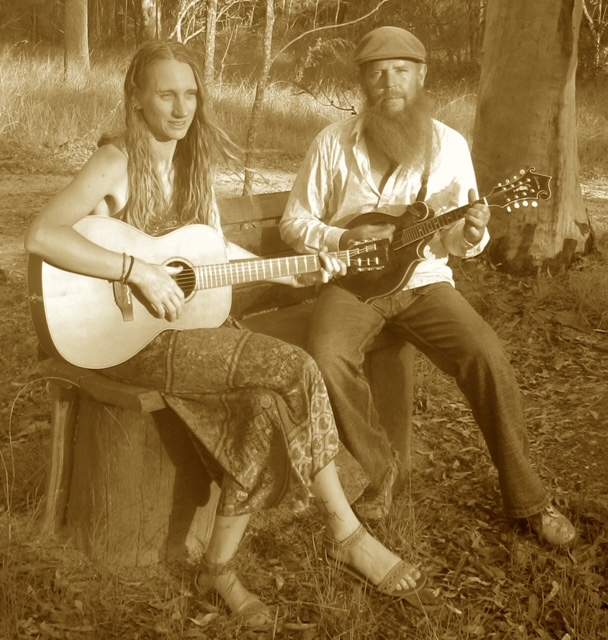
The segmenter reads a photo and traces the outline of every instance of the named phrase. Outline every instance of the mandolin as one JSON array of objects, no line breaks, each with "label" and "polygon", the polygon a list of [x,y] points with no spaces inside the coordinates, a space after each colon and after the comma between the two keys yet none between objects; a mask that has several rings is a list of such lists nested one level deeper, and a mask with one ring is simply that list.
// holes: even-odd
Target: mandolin
[{"label": "mandolin", "polygon": [[[465,216],[467,211],[475,202],[471,203],[437,216],[425,202],[416,202],[404,208],[403,212],[397,216],[374,212],[362,214],[350,221],[346,228],[351,228],[364,224],[392,224],[396,227],[388,253],[388,263],[383,270],[356,274],[350,273],[335,282],[353,293],[366,302],[386,296],[403,288],[411,277],[418,263],[424,259],[424,247],[436,232],[451,225]],[[547,200],[551,197],[550,185],[551,177],[535,172],[533,167],[495,185],[489,193],[476,201],[504,209],[508,213],[529,207],[536,208],[539,200]]]}]

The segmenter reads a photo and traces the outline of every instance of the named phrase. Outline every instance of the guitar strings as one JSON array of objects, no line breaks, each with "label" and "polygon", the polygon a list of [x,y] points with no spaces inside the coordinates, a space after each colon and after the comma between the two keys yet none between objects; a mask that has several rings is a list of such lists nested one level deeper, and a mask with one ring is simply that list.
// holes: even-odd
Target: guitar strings
[{"label": "guitar strings", "polygon": [[[184,271],[174,276],[174,280],[181,285],[191,285],[196,283],[196,276],[195,269],[200,269],[211,273],[209,274],[211,279],[220,278],[228,276],[238,277],[242,275],[251,275],[253,271],[265,271],[268,267],[272,270],[278,266],[279,268],[284,265],[285,261],[292,262],[296,262],[303,259],[306,261],[310,259],[311,255],[305,255],[301,256],[291,256],[284,258],[262,259],[264,264],[251,264],[256,261],[253,259],[251,263],[233,263],[229,262],[206,265],[201,265],[193,269],[189,267]],[[349,250],[335,253],[338,257],[347,258],[350,253],[353,256],[369,253],[369,249],[365,247],[355,247]],[[318,271],[316,268],[309,272]]]}]

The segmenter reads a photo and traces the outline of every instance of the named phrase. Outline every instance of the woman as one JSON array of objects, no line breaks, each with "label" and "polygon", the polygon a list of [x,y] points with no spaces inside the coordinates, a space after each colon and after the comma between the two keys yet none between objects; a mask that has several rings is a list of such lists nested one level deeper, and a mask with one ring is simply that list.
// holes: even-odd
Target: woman
[{"label": "woman", "polygon": [[[266,627],[273,619],[267,606],[243,586],[236,575],[233,561],[252,511],[276,504],[287,492],[297,497],[316,496],[322,504],[329,533],[326,544],[327,558],[384,593],[401,598],[421,588],[421,571],[405,563],[364,530],[353,513],[341,487],[333,460],[338,448],[338,437],[326,390],[316,365],[302,350],[272,338],[250,332],[229,321],[220,328],[164,332],[147,347],[124,364],[105,370],[106,375],[164,391],[168,402],[190,428],[196,448],[223,487],[215,524],[196,582],[201,591],[216,590],[245,625]],[[90,242],[71,227],[87,214],[118,216],[147,233],[156,235],[196,221],[220,229],[212,182],[212,169],[218,157],[233,157],[230,139],[211,121],[197,61],[187,48],[178,43],[153,41],[142,46],[134,56],[125,78],[126,133],[102,144],[70,184],[47,205],[28,230],[25,249],[62,268],[110,280],[126,282],[142,296],[158,316],[173,320],[179,317],[184,305],[184,295],[171,276],[175,269],[112,252]],[[321,255],[324,281],[345,267],[335,259]],[[252,256],[243,249],[227,242],[229,260]],[[283,279],[283,283],[298,286],[296,279]]]}]

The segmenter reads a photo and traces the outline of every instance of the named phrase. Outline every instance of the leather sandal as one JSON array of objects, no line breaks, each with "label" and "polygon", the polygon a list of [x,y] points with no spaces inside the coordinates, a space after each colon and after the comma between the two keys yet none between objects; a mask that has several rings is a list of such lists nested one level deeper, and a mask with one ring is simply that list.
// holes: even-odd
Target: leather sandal
[{"label": "leather sandal", "polygon": [[422,571],[415,587],[408,589],[401,589],[397,588],[403,578],[409,575],[411,565],[402,560],[398,561],[385,575],[377,585],[373,583],[354,567],[341,560],[333,555],[358,543],[365,535],[369,535],[362,524],[357,529],[345,539],[340,542],[326,536],[324,542],[325,559],[330,566],[343,572],[365,585],[370,587],[382,594],[400,600],[406,600],[415,606],[419,606],[421,602],[417,595],[426,586],[427,577]]},{"label": "leather sandal", "polygon": [[[218,577],[227,577],[232,573],[232,579],[227,589],[231,590],[238,579],[235,571],[237,564],[236,557],[224,563],[209,562],[204,556],[199,563],[199,570],[194,579],[194,585],[200,596],[205,596],[214,591],[220,595],[216,588],[216,582]],[[241,605],[231,611],[231,617],[244,626],[250,629],[265,630],[272,628],[275,623],[275,617],[269,607],[253,594],[248,594]]]}]

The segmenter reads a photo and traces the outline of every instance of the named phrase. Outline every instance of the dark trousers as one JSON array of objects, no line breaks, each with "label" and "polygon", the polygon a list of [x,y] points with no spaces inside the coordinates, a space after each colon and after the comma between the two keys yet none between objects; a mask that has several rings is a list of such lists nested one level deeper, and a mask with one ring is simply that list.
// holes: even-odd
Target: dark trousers
[{"label": "dark trousers", "polygon": [[371,343],[385,325],[411,343],[443,371],[453,377],[466,397],[481,430],[498,473],[505,510],[511,517],[524,517],[539,512],[547,502],[547,496],[540,479],[530,464],[519,390],[510,364],[496,334],[454,287],[447,283],[438,283],[388,296],[370,303],[363,303],[352,294],[336,285],[325,285],[315,305],[309,339],[309,351],[318,363],[328,388],[341,439],[366,472],[373,485],[379,485],[392,459],[392,450],[373,403],[370,387],[363,370],[365,354]]}]

